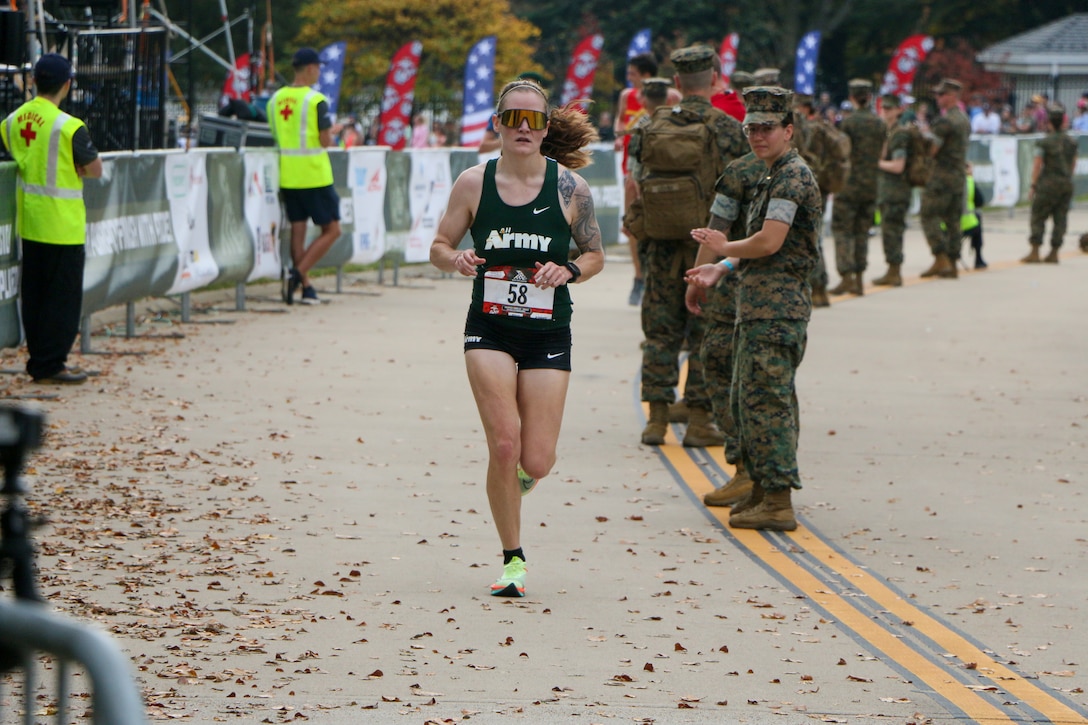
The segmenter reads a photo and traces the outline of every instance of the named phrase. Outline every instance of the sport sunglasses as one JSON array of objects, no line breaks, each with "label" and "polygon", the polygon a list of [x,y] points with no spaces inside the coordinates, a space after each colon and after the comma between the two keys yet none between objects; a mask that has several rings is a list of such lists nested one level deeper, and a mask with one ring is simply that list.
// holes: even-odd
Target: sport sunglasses
[{"label": "sport sunglasses", "polygon": [[499,120],[502,125],[514,129],[520,128],[523,121],[527,121],[530,129],[536,131],[544,130],[546,128],[548,119],[545,113],[537,110],[519,109],[508,109],[499,113]]}]

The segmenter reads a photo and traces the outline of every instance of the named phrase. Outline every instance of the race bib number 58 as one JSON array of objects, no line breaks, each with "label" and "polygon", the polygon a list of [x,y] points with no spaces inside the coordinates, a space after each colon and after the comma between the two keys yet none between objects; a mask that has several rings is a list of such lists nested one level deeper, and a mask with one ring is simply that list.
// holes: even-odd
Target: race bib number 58
[{"label": "race bib number 58", "polygon": [[540,289],[532,283],[534,270],[511,267],[496,267],[484,271],[483,313],[487,314],[538,319],[552,319],[554,303],[554,288]]}]

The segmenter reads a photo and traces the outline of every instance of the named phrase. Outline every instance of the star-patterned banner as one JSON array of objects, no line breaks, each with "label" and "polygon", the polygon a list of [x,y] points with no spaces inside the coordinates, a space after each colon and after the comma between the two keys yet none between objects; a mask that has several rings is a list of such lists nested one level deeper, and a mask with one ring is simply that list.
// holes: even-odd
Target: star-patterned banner
[{"label": "star-patterned banner", "polygon": [[496,36],[488,36],[475,43],[466,60],[464,83],[461,146],[478,147],[482,140],[490,118],[494,109],[494,68],[497,40]]},{"label": "star-patterned banner", "polygon": [[797,94],[813,95],[815,91],[815,76],[817,65],[821,35],[820,31],[810,31],[803,36],[797,47],[796,56],[794,89]]},{"label": "star-patterned banner", "polygon": [[327,97],[330,115],[335,118],[337,111],[346,53],[346,42],[340,41],[326,46],[319,53],[319,57],[322,63],[319,79],[313,87]]},{"label": "star-patterned banner", "polygon": [[[640,30],[635,34],[630,42],[627,52],[627,60],[639,55],[651,52],[652,31],[648,27]],[[632,87],[629,82],[626,87]]]}]

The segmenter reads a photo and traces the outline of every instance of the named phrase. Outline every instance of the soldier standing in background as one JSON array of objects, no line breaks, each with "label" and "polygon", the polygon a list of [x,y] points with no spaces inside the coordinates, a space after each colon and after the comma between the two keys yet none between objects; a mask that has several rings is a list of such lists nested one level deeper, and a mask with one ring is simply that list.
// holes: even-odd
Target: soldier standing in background
[{"label": "soldier standing in background", "polygon": [[925,278],[936,276],[944,278],[956,278],[961,244],[960,218],[964,207],[964,196],[966,181],[967,146],[970,133],[970,122],[958,106],[962,86],[957,80],[944,79],[934,88],[940,115],[931,122],[930,129],[934,142],[934,168],[923,190],[920,213],[921,225],[935,261],[921,276]]},{"label": "soldier standing in background", "polygon": [[[1034,157],[1029,195],[1031,199],[1030,238],[1031,252],[1020,261],[1027,263],[1045,262],[1057,264],[1059,251],[1067,228],[1067,219],[1073,192],[1073,174],[1076,164],[1077,142],[1062,130],[1065,109],[1057,104],[1049,106],[1047,116],[1049,131],[1047,136],[1035,142]],[[1039,253],[1043,240],[1046,220],[1051,217],[1053,221],[1050,251],[1044,259],[1040,259]]]},{"label": "soldier standing in background", "polygon": [[884,276],[872,280],[875,285],[902,286],[901,269],[903,258],[903,239],[912,190],[906,171],[910,142],[910,133],[906,126],[899,125],[903,110],[899,97],[893,94],[885,94],[882,98],[881,114],[887,129],[888,137],[878,163],[878,203],[881,219],[881,225],[884,254],[888,269]]},{"label": "soldier standing in background", "polygon": [[867,266],[868,235],[874,221],[877,201],[877,166],[886,136],[886,126],[869,108],[873,83],[864,79],[856,79],[849,82],[849,93],[855,110],[841,123],[840,130],[848,136],[851,142],[850,171],[845,188],[834,197],[832,208],[832,231],[835,239],[836,265],[842,280],[836,288],[829,291],[833,294],[849,293],[861,296],[864,290],[863,274]]},{"label": "soldier standing in background", "polygon": [[[687,302],[689,312],[702,315],[706,325],[701,351],[705,380],[716,422],[724,436],[724,456],[727,463],[735,467],[734,473],[727,484],[704,495],[704,503],[709,506],[730,506],[750,495],[752,480],[745,467],[738,434],[731,410],[731,390],[734,360],[734,337],[736,318],[737,275],[733,274],[733,262],[724,259],[704,244],[698,251],[695,268],[689,271],[689,277],[706,274],[705,287],[697,283],[688,283]],[[708,227],[726,233],[730,240],[744,239],[747,235],[747,217],[749,207],[756,194],[759,183],[767,171],[766,165],[754,153],[750,152],[729,164],[716,185],[716,194]]]},{"label": "soldier standing in background", "polygon": [[[648,232],[640,247],[644,264],[645,290],[642,305],[642,323],[645,340],[643,350],[641,396],[650,406],[650,417],[640,439],[647,445],[663,445],[668,423],[669,404],[673,402],[679,378],[679,356],[686,335],[691,351],[701,348],[704,321],[690,314],[685,305],[686,286],[682,273],[694,265],[698,246],[690,237],[690,230],[707,223],[713,195],[713,184],[729,162],[748,151],[739,122],[709,104],[714,82],[713,49],[702,45],[675,50],[670,59],[676,71],[675,82],[684,99],[678,104],[657,109],[647,126],[640,127],[630,143],[630,156],[640,164],[639,185]],[[683,443],[688,446],[722,445],[722,435],[710,418],[710,404],[698,355],[689,356],[684,394],[688,412],[688,424]],[[675,132],[685,136],[686,131],[709,131],[712,149],[691,161],[691,172],[664,171],[658,160],[674,167],[678,160],[668,158],[678,147],[669,140]],[[667,203],[674,179],[689,180],[695,177],[707,179],[705,196],[690,202],[690,207],[670,208]],[[674,237],[657,230],[676,226]],[[687,228],[687,235],[680,236],[678,228]]]}]

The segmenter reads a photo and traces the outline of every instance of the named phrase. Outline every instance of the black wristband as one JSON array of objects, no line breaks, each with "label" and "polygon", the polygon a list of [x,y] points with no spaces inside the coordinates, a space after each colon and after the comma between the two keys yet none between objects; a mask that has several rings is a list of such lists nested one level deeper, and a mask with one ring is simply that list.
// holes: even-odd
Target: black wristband
[{"label": "black wristband", "polygon": [[582,273],[579,267],[573,262],[569,262],[564,265],[572,275],[570,282],[576,282],[581,277]]}]

